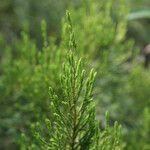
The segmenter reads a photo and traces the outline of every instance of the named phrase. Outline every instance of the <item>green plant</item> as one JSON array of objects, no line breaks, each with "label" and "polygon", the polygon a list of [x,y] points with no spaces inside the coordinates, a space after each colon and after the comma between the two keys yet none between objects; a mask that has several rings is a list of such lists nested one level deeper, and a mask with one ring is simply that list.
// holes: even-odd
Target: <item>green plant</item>
[{"label": "green plant", "polygon": [[[97,74],[94,85],[95,87],[91,96],[95,101],[86,100],[95,106],[88,105],[83,116],[91,115],[91,117],[86,118],[82,121],[87,121],[87,125],[85,129],[85,134],[93,129],[93,136],[87,136],[87,140],[92,142],[89,146],[93,147],[97,146],[100,149],[123,149],[124,145],[120,132],[121,128],[116,122],[113,127],[113,121],[118,120],[123,126],[125,143],[127,143],[126,149],[130,148],[135,149],[139,146],[141,149],[149,146],[148,141],[148,127],[142,129],[142,119],[141,115],[145,106],[150,107],[149,98],[150,97],[149,90],[150,80],[149,75],[150,71],[143,68],[142,64],[142,60],[139,56],[139,50],[135,48],[135,44],[134,40],[126,38],[126,34],[128,19],[128,6],[125,0],[100,0],[88,0],[80,1],[75,1],[76,5],[68,5],[72,15],[72,20],[68,15],[68,19],[63,19],[61,38],[58,45],[58,40],[52,36],[44,21],[42,21],[42,41],[36,43],[36,40],[32,38],[34,33],[40,32],[36,27],[31,25],[31,31],[33,28],[33,35],[23,32],[21,34],[21,39],[17,40],[13,37],[13,43],[9,43],[2,37],[0,37],[0,115],[0,149],[18,149],[27,150],[25,143],[32,145],[27,148],[39,150],[43,146],[51,145],[49,139],[55,140],[58,146],[58,139],[53,139],[57,131],[50,130],[54,128],[47,129],[47,122],[58,123],[61,116],[55,109],[57,105],[53,108],[50,104],[55,103],[57,98],[58,105],[64,100],[68,102],[69,98],[63,99],[67,94],[72,97],[73,82],[65,83],[72,80],[73,74],[67,72],[71,71],[74,64],[77,73],[79,70],[79,75],[76,79],[76,87],[81,86],[81,75],[83,65],[88,73],[91,68],[95,68]],[[62,137],[67,144],[65,145],[70,145],[70,140],[64,132],[68,129],[71,131],[72,127],[63,126],[61,125],[58,131],[58,135],[64,133]],[[85,80],[90,78],[85,74],[81,93],[78,102],[79,107],[83,102],[87,85]],[[34,137],[29,128],[31,124],[35,124],[35,122],[40,122],[35,127],[37,139]],[[18,4],[22,6],[30,1],[25,2],[14,0],[17,4],[15,8],[18,12]],[[65,65],[61,82],[60,81],[61,67],[65,60]],[[35,8],[40,7],[38,13],[42,13],[42,5],[37,1]],[[51,92],[51,99],[49,102],[48,88],[50,84],[53,89]],[[47,10],[49,10],[49,5],[53,0],[48,1],[44,0]],[[64,114],[68,114],[64,109],[64,104],[58,107]],[[94,115],[91,114],[96,114],[97,119],[101,122],[99,129]],[[107,109],[110,113],[110,117],[104,117]],[[138,144],[135,141],[141,136],[142,138]],[[20,137],[20,132],[24,132],[26,136]],[[52,16],[55,21],[56,15],[57,10]],[[80,89],[75,89],[77,95]],[[89,108],[93,109],[89,115]],[[24,12],[25,17],[30,15]],[[46,143],[41,142],[41,139],[46,141]],[[99,144],[95,144],[94,138]],[[32,6],[35,2],[31,0]],[[83,131],[77,135],[84,134]],[[47,120],[45,125],[43,120]],[[36,21],[33,19],[31,24]],[[9,0],[6,0],[7,6]],[[62,0],[58,5],[63,3]],[[50,105],[50,109],[46,106]],[[64,127],[64,131],[60,130]],[[69,119],[69,118],[66,119],[66,123]],[[25,22],[20,20],[23,24]],[[100,131],[97,132],[95,128]],[[66,88],[68,91],[65,93]],[[91,126],[90,130],[87,129]],[[4,17],[2,19],[8,19]],[[68,61],[71,59],[71,63]]]},{"label": "green plant", "polygon": [[[56,89],[54,90],[61,92],[59,85],[57,81],[59,81],[59,68],[63,58],[63,51],[61,51],[55,43],[55,39],[47,37],[46,24],[43,20],[42,25],[43,47],[42,49],[38,49],[34,40],[31,40],[29,36],[26,33],[22,32],[22,39],[18,41],[15,41],[13,45],[9,46],[5,46],[4,57],[2,57],[1,64],[0,90],[1,97],[0,100],[0,112],[1,110],[0,117],[0,127],[1,129],[0,136],[2,139],[0,142],[2,141],[1,145],[5,147],[10,146],[18,140],[18,136],[20,131],[28,130],[28,128],[31,122],[34,122],[41,117],[47,114],[47,105],[49,97],[47,90],[50,83]],[[10,141],[9,139],[10,144],[7,144],[7,140],[9,137]],[[2,114],[6,110],[8,111]]]},{"label": "green plant", "polygon": [[149,137],[150,129],[149,127],[150,123],[150,119],[149,114],[150,116],[150,112],[149,108],[145,108],[141,116],[140,117],[140,121],[136,128],[133,129],[130,134],[131,138],[130,139],[128,147],[128,150],[132,150],[134,149],[139,150],[144,149],[142,150],[146,150],[150,149],[150,140],[149,142],[150,136]]},{"label": "green plant", "polygon": [[[126,38],[125,36],[127,28],[127,20],[129,8],[126,7],[128,3],[124,0],[116,0],[115,2],[111,0],[106,1],[102,0],[100,3],[98,0],[85,0],[81,3],[81,7],[75,8],[72,5],[71,9],[72,17],[72,22],[75,26],[75,36],[77,40],[78,46],[78,53],[75,55],[84,56],[90,62],[87,66],[87,68],[95,68],[97,72],[96,84],[95,86],[96,90],[95,94],[95,98],[99,104],[98,111],[99,118],[103,121],[103,117],[106,110],[108,110],[111,112],[110,117],[113,121],[119,119],[123,123],[128,122],[124,117],[128,111],[127,109],[132,109],[130,102],[129,95],[127,95],[126,86],[130,72],[132,72],[132,62],[136,55],[135,51],[133,50],[134,44],[134,40],[125,40]],[[67,30],[65,23],[64,25],[63,31]],[[66,40],[63,35],[62,41]]]},{"label": "green plant", "polygon": [[119,149],[119,150],[123,148],[123,144],[121,142],[121,136],[120,127],[117,122],[115,124],[113,128],[110,127],[108,120],[109,120],[108,113],[106,115],[106,122],[104,130],[100,131],[98,122],[95,118],[95,105],[93,99],[93,85],[96,73],[92,69],[89,76],[85,81],[85,70],[82,69],[82,60],[80,59],[76,61],[74,54],[77,51],[70,16],[71,15],[67,12],[68,23],[70,36],[69,37],[69,46],[68,53],[63,69],[63,75],[61,75],[61,86],[63,91],[63,95],[56,95],[52,88],[49,88],[50,100],[50,119],[46,118],[44,128],[42,123],[37,123],[36,125],[32,125],[35,135],[37,141],[36,142],[38,146],[31,144],[30,148],[34,149],[40,148],[38,149],[62,150],[60,149],[67,150],[115,150]]}]

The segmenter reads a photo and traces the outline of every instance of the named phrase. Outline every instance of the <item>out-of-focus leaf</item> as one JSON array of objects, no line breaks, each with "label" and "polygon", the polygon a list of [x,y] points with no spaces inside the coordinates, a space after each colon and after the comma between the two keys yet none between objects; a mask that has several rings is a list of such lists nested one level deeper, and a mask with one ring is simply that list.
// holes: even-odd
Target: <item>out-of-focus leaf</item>
[{"label": "out-of-focus leaf", "polygon": [[148,10],[142,10],[134,12],[129,13],[128,17],[128,21],[137,19],[141,19],[145,18],[150,19],[150,9]]}]

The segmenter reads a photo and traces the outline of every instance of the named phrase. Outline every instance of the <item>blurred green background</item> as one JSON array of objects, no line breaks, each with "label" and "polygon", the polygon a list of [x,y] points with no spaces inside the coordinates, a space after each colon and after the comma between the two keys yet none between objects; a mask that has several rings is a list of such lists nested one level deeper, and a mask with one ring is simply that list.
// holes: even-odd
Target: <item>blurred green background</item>
[{"label": "blurred green background", "polygon": [[[20,133],[24,131],[29,131],[29,127],[32,122],[35,122],[48,114],[47,106],[49,97],[47,93],[49,85],[53,86],[57,92],[61,93],[58,80],[62,61],[56,58],[60,57],[63,58],[64,54],[60,51],[65,49],[63,46],[65,42],[63,39],[63,29],[64,17],[66,9],[70,9],[75,27],[75,33],[79,44],[78,48],[79,50],[78,55],[87,57],[90,64],[87,68],[94,67],[98,73],[95,88],[95,98],[98,103],[97,109],[98,113],[98,118],[103,122],[103,116],[106,110],[110,110],[111,121],[117,120],[122,124],[124,128],[123,132],[125,141],[129,145],[127,149],[146,150],[150,149],[149,141],[150,137],[149,133],[150,119],[150,70],[144,68],[144,58],[142,54],[144,47],[150,43],[150,0],[126,0],[127,4],[122,4],[123,0],[119,0],[121,4],[115,5],[118,1],[113,5],[113,1],[108,0],[108,6],[105,0],[33,0],[0,0],[0,89],[0,150],[13,150],[20,149]],[[44,19],[47,23],[47,33],[50,42],[50,50],[43,51],[43,34],[41,37],[41,21]],[[93,11],[91,16],[86,15],[85,7],[91,7],[90,10]],[[90,1],[92,5],[83,6],[81,5],[83,1]],[[99,8],[101,13],[97,13],[97,4],[105,3]],[[110,14],[110,5],[115,6],[113,9],[113,18]],[[127,14],[128,19],[124,20],[125,15]],[[49,63],[47,56],[51,59]],[[39,55],[38,51],[42,51]],[[30,138],[30,132],[28,133]]]},{"label": "blurred green background", "polygon": [[[49,35],[56,35],[59,41],[61,19],[64,15],[66,10],[70,4],[71,2],[76,7],[80,7],[81,0],[71,0],[73,1],[67,0],[42,0],[44,1],[36,0],[1,0],[0,3],[0,33],[5,35],[6,36],[8,40],[13,41],[12,40],[20,35],[20,31],[24,30],[30,33],[33,38],[39,39],[39,43],[40,41],[39,37],[40,33],[40,24],[42,19],[45,19],[48,25]],[[149,35],[150,31],[149,20],[150,16],[150,12],[146,12],[149,13],[149,18],[147,14],[143,18],[137,19],[133,19],[128,22],[128,38],[132,37],[137,40],[137,44],[142,45],[148,43],[150,39]],[[131,8],[130,13],[138,12],[149,11],[150,4],[150,0],[126,0],[130,2],[130,6],[126,6]]]}]

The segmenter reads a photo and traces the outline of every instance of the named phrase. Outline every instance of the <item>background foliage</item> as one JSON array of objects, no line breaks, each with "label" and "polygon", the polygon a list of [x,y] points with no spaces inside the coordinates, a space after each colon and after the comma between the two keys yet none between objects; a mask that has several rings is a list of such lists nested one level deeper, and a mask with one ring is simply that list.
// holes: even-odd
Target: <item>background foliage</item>
[{"label": "background foliage", "polygon": [[[150,4],[148,0],[129,1],[121,0],[100,0],[102,1],[94,0],[75,0],[71,1],[65,0],[61,1],[49,0],[38,1],[32,0],[2,0],[0,3],[0,92],[0,149],[5,150],[14,149],[26,149],[22,143],[21,133],[25,133],[25,143],[31,144],[31,148],[39,144],[33,136],[30,126],[39,121],[45,131],[45,124],[41,123],[45,118],[50,118],[51,115],[49,107],[50,103],[48,91],[50,85],[61,99],[63,96],[63,90],[60,84],[60,75],[62,72],[62,64],[65,60],[67,51],[71,45],[69,41],[71,35],[72,39],[76,39],[75,45],[76,51],[73,56],[77,58],[83,57],[83,64],[87,71],[94,67],[97,73],[93,95],[96,106],[96,117],[100,122],[102,132],[101,137],[101,146],[104,144],[108,150],[109,143],[114,138],[116,126],[113,127],[114,121],[118,121],[122,126],[123,141],[117,149],[150,149],[149,140],[149,129],[150,121],[149,117],[150,95],[149,91],[150,81],[150,70],[144,68],[143,60],[140,50],[150,42],[150,34],[149,17],[147,15],[142,18],[135,16],[135,12],[149,11]],[[66,9],[70,9],[72,21],[70,25],[74,27],[70,36],[70,29],[64,16]],[[110,113],[110,127],[105,126],[105,113],[108,109]],[[120,132],[117,127],[117,132]],[[105,136],[108,141],[105,141]],[[44,19],[47,21],[42,21]]]}]

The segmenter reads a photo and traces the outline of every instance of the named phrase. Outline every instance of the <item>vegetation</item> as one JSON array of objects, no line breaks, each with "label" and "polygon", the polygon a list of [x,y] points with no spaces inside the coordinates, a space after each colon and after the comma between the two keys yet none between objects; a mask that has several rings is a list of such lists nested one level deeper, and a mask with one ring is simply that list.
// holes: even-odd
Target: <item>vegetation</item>
[{"label": "vegetation", "polygon": [[[150,119],[149,101],[150,97],[149,88],[150,85],[149,68],[144,68],[144,60],[141,59],[139,46],[141,47],[147,43],[149,36],[144,36],[143,41],[139,44],[137,38],[133,39],[130,29],[134,28],[134,22],[140,22],[135,12],[130,14],[129,3],[125,0],[101,0],[100,2],[97,0],[71,1],[59,1],[57,5],[53,0],[48,1],[46,0],[40,6],[37,1],[29,0],[25,2],[12,1],[7,0],[6,2],[0,2],[3,14],[10,12],[4,11],[7,7],[14,9],[19,18],[25,20],[13,24],[9,18],[10,25],[15,25],[10,28],[4,25],[7,22],[0,20],[5,29],[0,38],[0,122],[0,149],[5,150],[14,150],[18,149],[25,150],[58,150],[120,150],[124,149],[131,150],[133,149],[146,150],[150,149],[149,133]],[[39,10],[35,15],[39,14],[41,18],[45,16],[50,18],[48,22],[41,20],[41,35],[39,27],[35,27],[36,19],[31,19],[29,13],[33,8]],[[52,4],[50,14],[45,14],[46,10],[42,5],[47,5],[47,9],[49,3]],[[62,17],[67,7],[68,9],[66,17]],[[26,6],[19,15],[21,6]],[[11,30],[10,35],[5,32],[7,29]],[[57,13],[57,8],[61,8],[60,13]],[[61,24],[58,23],[61,17]],[[18,35],[21,29],[24,30]],[[134,5],[138,8],[138,3]],[[139,34],[144,33],[139,30]],[[140,16],[140,10],[137,14]],[[131,1],[131,9],[133,7]],[[8,17],[13,18],[9,14]],[[17,27],[17,31],[13,30]],[[14,15],[13,17],[18,18]]]}]

